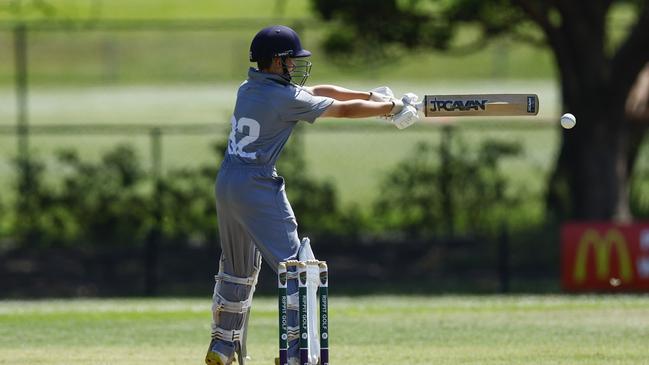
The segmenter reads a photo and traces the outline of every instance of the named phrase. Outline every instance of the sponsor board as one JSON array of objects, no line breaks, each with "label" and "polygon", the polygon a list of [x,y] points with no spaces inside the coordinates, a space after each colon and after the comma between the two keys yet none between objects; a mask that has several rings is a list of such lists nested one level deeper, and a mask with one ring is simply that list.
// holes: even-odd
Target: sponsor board
[{"label": "sponsor board", "polygon": [[561,239],[561,279],[563,288],[568,291],[649,291],[649,223],[643,223],[624,225],[620,225],[609,223],[570,223],[562,226]]}]

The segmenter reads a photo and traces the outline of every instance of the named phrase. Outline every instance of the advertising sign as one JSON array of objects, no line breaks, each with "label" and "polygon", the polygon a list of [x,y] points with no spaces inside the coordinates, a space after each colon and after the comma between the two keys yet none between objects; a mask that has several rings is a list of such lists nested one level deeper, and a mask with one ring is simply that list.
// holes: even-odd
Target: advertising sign
[{"label": "advertising sign", "polygon": [[568,291],[649,291],[649,223],[624,225],[618,225],[610,223],[571,223],[563,226],[561,235],[562,253],[561,271],[563,288]]}]

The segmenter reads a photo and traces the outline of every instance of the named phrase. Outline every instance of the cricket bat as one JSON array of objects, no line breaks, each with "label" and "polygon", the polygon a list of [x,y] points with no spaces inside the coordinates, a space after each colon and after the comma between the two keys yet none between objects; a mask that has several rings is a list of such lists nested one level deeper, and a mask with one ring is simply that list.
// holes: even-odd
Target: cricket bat
[{"label": "cricket bat", "polygon": [[423,102],[418,107],[423,112],[426,117],[457,116],[533,116],[538,114],[539,108],[539,100],[538,95],[534,94],[466,94],[464,95],[425,95]]}]

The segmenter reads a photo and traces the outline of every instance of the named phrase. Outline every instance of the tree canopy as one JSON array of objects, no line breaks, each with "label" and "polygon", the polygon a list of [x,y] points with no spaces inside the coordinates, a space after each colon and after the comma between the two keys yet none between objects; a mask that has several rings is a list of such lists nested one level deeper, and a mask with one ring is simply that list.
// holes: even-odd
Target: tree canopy
[{"label": "tree canopy", "polygon": [[[563,140],[554,171],[548,183],[547,196],[548,212],[562,219],[608,219],[629,220],[631,216],[628,199],[629,183],[639,148],[648,125],[633,123],[625,116],[624,104],[642,68],[649,62],[649,2],[645,0],[594,0],[586,2],[577,0],[412,0],[408,1],[390,0],[371,2],[360,0],[313,0],[314,8],[323,19],[336,24],[325,42],[327,52],[359,53],[363,52],[370,57],[377,57],[392,44],[408,49],[427,48],[439,50],[449,50],[456,46],[455,37],[461,27],[469,24],[480,29],[479,36],[464,48],[477,49],[496,37],[504,35],[535,44],[546,45],[552,50],[559,73],[564,110],[573,112],[580,120],[578,127],[570,131],[563,131]],[[613,35],[608,24],[614,7],[623,7],[630,15],[628,29],[623,36]]]}]

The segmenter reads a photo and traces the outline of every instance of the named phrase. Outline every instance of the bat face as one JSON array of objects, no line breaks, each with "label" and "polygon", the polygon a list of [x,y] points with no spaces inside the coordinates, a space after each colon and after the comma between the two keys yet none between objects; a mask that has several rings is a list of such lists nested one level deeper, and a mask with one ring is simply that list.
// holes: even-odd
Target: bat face
[{"label": "bat face", "polygon": [[422,106],[425,116],[429,117],[448,116],[530,116],[537,115],[539,110],[539,100],[537,94],[475,94],[473,95],[426,95]]}]

